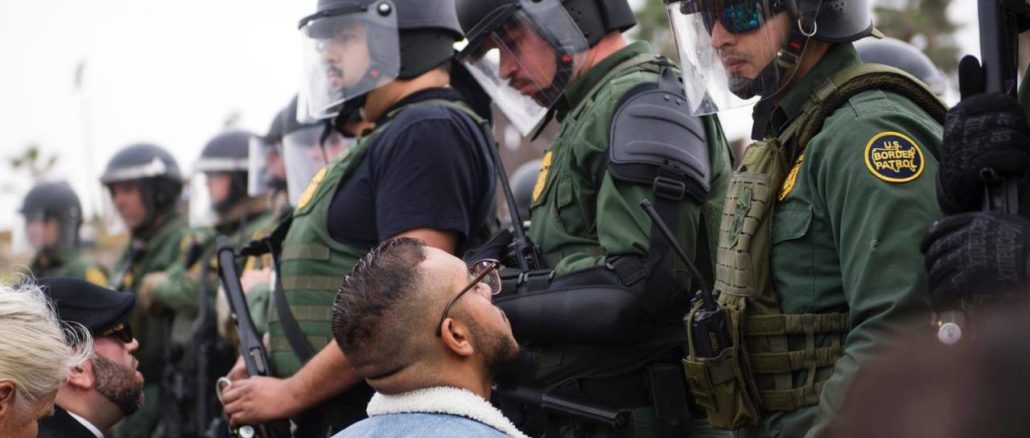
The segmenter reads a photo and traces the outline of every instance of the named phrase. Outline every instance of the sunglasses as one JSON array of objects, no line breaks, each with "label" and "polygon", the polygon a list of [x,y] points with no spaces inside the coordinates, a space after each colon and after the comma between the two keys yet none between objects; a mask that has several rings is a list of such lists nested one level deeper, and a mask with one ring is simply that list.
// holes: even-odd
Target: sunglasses
[{"label": "sunglasses", "polygon": [[501,281],[499,271],[500,261],[491,259],[483,259],[475,262],[468,267],[469,273],[473,280],[466,286],[453,298],[447,304],[436,327],[436,337],[442,336],[442,324],[446,318],[451,308],[458,299],[481,283],[486,284],[490,289],[491,295],[498,295],[501,291]]},{"label": "sunglasses", "polygon": [[719,22],[728,32],[736,34],[751,32],[760,28],[767,19],[787,9],[785,0],[721,0],[723,1],[699,2],[685,2],[681,8],[684,13],[699,13],[709,34],[712,33],[715,23]]},{"label": "sunglasses", "polygon": [[111,337],[121,341],[126,344],[128,344],[132,342],[134,338],[131,327],[128,323],[121,323],[99,334],[98,337]]}]

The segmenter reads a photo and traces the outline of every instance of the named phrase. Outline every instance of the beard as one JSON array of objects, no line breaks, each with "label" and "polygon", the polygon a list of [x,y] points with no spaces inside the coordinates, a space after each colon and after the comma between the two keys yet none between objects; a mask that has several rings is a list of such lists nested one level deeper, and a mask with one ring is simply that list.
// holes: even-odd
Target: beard
[{"label": "beard", "polygon": [[92,360],[93,367],[97,382],[96,391],[112,402],[127,416],[131,415],[139,410],[143,403],[143,385],[136,381],[135,370],[96,355]]},{"label": "beard", "polygon": [[489,333],[471,317],[467,319],[470,330],[477,340],[476,347],[483,352],[483,361],[486,365],[486,369],[498,380],[511,381],[521,381],[533,375],[538,356],[538,352],[521,345],[513,338],[502,332]]},{"label": "beard", "polygon": [[[731,92],[740,98],[746,100],[759,95],[763,98],[769,98],[779,93],[787,80],[789,80],[788,72],[778,66],[776,59],[764,67],[755,78],[749,78],[742,76],[729,76],[728,86]],[[790,70],[791,74],[797,70]]]},{"label": "beard", "polygon": [[536,368],[536,364],[539,358],[539,352],[523,345],[519,345],[514,355],[507,360],[497,364],[492,370],[497,381],[512,383],[530,381]]}]

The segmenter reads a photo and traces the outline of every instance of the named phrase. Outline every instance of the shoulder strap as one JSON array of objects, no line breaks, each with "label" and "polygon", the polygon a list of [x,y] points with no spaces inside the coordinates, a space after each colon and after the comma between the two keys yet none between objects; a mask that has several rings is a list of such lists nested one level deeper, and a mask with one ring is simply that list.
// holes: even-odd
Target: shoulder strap
[{"label": "shoulder strap", "polygon": [[865,91],[876,90],[897,93],[907,98],[924,110],[935,120],[943,124],[948,108],[920,81],[902,70],[879,64],[861,64],[837,72],[814,90],[803,108],[804,116],[799,118],[798,126],[791,126],[783,132],[788,138],[797,135],[798,150],[802,150],[821,130],[826,119],[851,98]]},{"label": "shoulder strap", "polygon": [[648,53],[642,53],[628,59],[617,65],[608,72],[599,80],[594,85],[580,102],[569,113],[569,117],[575,119],[593,100],[593,96],[599,92],[603,87],[608,85],[611,81],[620,76],[629,72],[639,70],[651,71],[658,75],[663,65],[668,64],[665,58]]},{"label": "shoulder strap", "polygon": [[312,346],[305,336],[290,308],[283,289],[280,271],[280,257],[283,247],[282,243],[294,219],[290,217],[280,223],[270,235],[248,246],[255,245],[255,252],[263,250],[259,246],[266,246],[272,258],[274,277],[271,288],[272,300],[285,336],[289,345],[302,364],[306,364],[315,354]]}]

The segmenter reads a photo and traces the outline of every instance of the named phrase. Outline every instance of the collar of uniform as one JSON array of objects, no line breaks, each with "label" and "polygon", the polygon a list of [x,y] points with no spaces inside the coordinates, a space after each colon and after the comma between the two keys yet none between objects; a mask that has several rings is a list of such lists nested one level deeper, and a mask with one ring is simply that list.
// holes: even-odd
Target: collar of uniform
[{"label": "collar of uniform", "polygon": [[[30,266],[35,269],[36,268],[46,269],[61,265],[64,261],[69,260],[74,256],[73,250],[69,248],[64,248],[62,249],[43,249],[33,257]],[[43,267],[42,262],[45,257],[47,264]],[[39,275],[38,271],[36,274]]]},{"label": "collar of uniform", "polygon": [[178,212],[173,209],[168,209],[165,216],[157,226],[147,228],[147,229],[137,235],[132,235],[132,240],[141,240],[145,242],[149,242],[162,234],[169,229],[179,225],[182,220]]},{"label": "collar of uniform", "polygon": [[417,91],[405,97],[386,110],[380,118],[376,120],[375,125],[380,127],[393,119],[395,110],[409,105],[428,100],[433,100],[437,99],[444,100],[457,101],[461,100],[461,96],[457,91],[452,88],[446,87],[435,87]]},{"label": "collar of uniform", "polygon": [[639,41],[630,44],[609,56],[597,64],[584,75],[570,82],[556,103],[556,115],[559,121],[563,119],[566,113],[577,106],[582,100],[587,98],[587,93],[592,89],[596,82],[606,75],[609,71],[628,59],[641,54],[651,52],[649,44],[643,41]]},{"label": "collar of uniform", "polygon": [[788,123],[799,115],[813,90],[833,74],[845,68],[862,63],[861,62],[854,47],[851,43],[840,43],[831,47],[826,54],[807,75],[796,83],[793,89],[786,93],[773,111],[770,121],[772,128],[778,133],[785,129]]},{"label": "collar of uniform", "polygon": [[[230,234],[237,231],[243,223],[244,220],[252,220],[257,216],[261,215],[267,209],[270,195],[263,195],[256,197],[244,197],[241,201],[234,205],[227,211],[220,215],[218,222],[215,227],[218,231]],[[249,238],[249,236],[244,237]]]}]

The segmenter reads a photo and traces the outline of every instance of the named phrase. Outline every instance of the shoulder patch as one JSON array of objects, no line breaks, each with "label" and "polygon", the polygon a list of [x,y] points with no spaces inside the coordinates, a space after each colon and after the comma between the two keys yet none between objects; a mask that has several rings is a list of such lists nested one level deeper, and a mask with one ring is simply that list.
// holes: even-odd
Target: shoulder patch
[{"label": "shoulder patch", "polygon": [[536,182],[533,189],[532,196],[532,202],[537,202],[545,187],[549,176],[549,171],[552,163],[553,155],[553,151],[548,150],[541,161],[541,163]]},{"label": "shoulder patch", "polygon": [[798,158],[786,177],[778,195],[778,200],[782,201],[788,197],[796,183],[799,171],[804,161],[804,154],[802,153]]},{"label": "shoulder patch", "polygon": [[308,205],[324,178],[327,172],[327,168],[323,166],[310,181],[298,200],[297,211],[303,210]]},{"label": "shoulder patch", "polygon": [[896,183],[903,183],[915,180],[922,174],[925,167],[923,152],[916,142],[904,134],[897,132],[882,132],[870,139],[865,149],[864,158],[866,166],[874,176],[884,181]]},{"label": "shoulder patch", "polygon": [[100,269],[94,266],[92,266],[86,269],[84,276],[86,281],[102,287],[107,287],[108,281],[106,274]]}]

